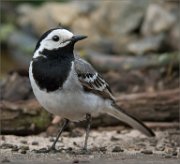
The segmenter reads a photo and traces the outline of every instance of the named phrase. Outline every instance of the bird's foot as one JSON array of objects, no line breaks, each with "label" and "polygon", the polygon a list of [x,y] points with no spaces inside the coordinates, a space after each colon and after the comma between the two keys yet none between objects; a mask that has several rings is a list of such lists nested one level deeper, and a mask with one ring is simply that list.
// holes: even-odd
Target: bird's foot
[{"label": "bird's foot", "polygon": [[57,150],[55,147],[52,147],[48,148],[42,148],[38,150],[34,150],[35,153],[54,153],[61,152],[61,150]]}]

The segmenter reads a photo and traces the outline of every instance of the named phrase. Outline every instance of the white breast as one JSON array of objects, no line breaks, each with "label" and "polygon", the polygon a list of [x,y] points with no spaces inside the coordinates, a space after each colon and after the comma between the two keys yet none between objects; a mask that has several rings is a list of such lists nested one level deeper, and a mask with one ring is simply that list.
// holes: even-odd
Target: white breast
[{"label": "white breast", "polygon": [[[54,92],[49,92],[49,93],[44,90],[40,90],[35,81],[33,77],[32,70],[32,62],[31,62],[29,70],[29,76],[32,87],[35,95],[41,105],[48,111],[53,114],[58,115],[64,118],[66,118],[72,121],[77,121],[81,120],[85,118],[86,113],[89,113],[93,115],[96,115],[104,111],[102,110],[108,106],[109,106],[110,101],[105,101],[101,98],[91,93],[84,93],[79,81],[78,80],[76,73],[73,71],[70,72],[70,75],[60,91],[58,90]],[[72,69],[74,66],[74,62],[72,62]]]}]

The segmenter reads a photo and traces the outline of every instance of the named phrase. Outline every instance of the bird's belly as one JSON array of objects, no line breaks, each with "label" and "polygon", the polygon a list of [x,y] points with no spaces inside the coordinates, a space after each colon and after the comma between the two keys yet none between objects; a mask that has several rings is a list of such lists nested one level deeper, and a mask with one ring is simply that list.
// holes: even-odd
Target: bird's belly
[{"label": "bird's belly", "polygon": [[103,107],[104,103],[104,101],[100,98],[93,94],[85,94],[82,92],[73,92],[60,90],[53,93],[39,92],[35,93],[36,96],[41,105],[48,111],[56,115],[60,115],[61,117],[69,119],[73,121],[77,121],[82,120],[84,119],[86,114],[88,113],[94,115],[96,115],[100,113]]}]

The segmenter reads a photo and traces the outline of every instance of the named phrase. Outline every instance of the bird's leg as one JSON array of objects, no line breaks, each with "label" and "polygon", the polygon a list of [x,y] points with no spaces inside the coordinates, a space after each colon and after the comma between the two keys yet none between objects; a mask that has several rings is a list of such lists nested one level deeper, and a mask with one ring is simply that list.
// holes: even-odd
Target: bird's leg
[{"label": "bird's leg", "polygon": [[89,135],[90,130],[91,122],[92,119],[90,114],[86,114],[87,125],[86,130],[85,142],[84,145],[83,150],[87,152],[87,143]]},{"label": "bird's leg", "polygon": [[69,122],[69,120],[68,119],[64,119],[63,125],[62,126],[58,133],[58,134],[55,140],[52,145],[49,149],[45,149],[43,148],[39,150],[35,151],[38,153],[47,153],[51,151],[56,151],[56,150],[55,146],[57,142],[63,131]]},{"label": "bird's leg", "polygon": [[56,144],[63,131],[66,127],[69,121],[68,119],[64,119],[64,123],[63,123],[62,127],[58,133],[58,134],[50,149],[52,150],[56,150],[55,147]]}]

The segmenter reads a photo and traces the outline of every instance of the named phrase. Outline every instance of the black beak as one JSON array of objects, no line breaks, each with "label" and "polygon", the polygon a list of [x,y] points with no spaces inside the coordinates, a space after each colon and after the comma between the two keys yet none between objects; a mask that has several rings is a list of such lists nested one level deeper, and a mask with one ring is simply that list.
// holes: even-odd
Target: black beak
[{"label": "black beak", "polygon": [[71,39],[71,41],[76,42],[80,40],[82,40],[86,38],[87,38],[87,36],[81,35],[74,35]]}]

